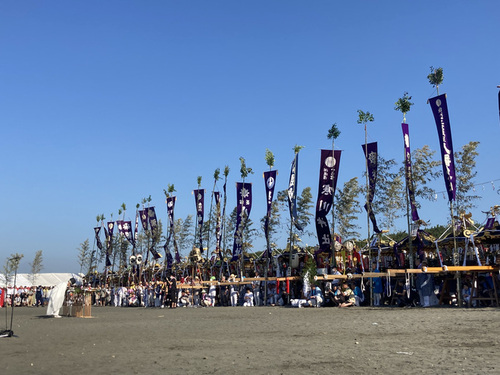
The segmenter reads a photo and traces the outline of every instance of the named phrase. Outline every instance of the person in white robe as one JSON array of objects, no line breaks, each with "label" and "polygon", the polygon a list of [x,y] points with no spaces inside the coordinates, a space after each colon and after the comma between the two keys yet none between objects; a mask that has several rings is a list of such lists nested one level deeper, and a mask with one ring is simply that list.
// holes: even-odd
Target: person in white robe
[{"label": "person in white robe", "polygon": [[57,318],[60,318],[59,312],[63,304],[67,287],[69,286],[67,281],[59,284],[54,287],[51,291],[47,308],[47,315]]}]

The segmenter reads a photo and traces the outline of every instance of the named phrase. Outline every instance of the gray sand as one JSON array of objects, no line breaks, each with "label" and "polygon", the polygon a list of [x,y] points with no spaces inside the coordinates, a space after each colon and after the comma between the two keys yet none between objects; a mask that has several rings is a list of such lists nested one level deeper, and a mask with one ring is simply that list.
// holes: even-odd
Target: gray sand
[{"label": "gray sand", "polygon": [[[92,318],[45,318],[45,309],[23,307],[15,310],[13,331],[16,337],[0,339],[1,357],[0,374],[233,374],[239,372],[249,374],[318,374],[437,373],[500,374],[500,308],[469,309],[447,308],[331,308],[235,307],[157,309],[98,307],[92,307]],[[0,308],[0,316],[3,322],[5,310]]]}]

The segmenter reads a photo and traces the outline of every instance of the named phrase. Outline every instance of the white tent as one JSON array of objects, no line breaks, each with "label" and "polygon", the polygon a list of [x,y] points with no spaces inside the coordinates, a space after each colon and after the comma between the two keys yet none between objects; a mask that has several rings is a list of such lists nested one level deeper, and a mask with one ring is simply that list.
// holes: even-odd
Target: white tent
[{"label": "white tent", "polygon": [[[34,283],[31,282],[31,274],[21,273],[17,274],[16,285],[17,287],[24,286],[28,287],[41,285],[44,286],[54,286],[62,282],[65,282],[74,277],[77,281],[81,281],[81,277],[77,274],[73,273],[42,273],[38,274],[35,278]],[[6,283],[4,274],[0,274],[0,287],[6,288],[7,284],[11,287],[14,281],[13,274],[8,283]]]}]

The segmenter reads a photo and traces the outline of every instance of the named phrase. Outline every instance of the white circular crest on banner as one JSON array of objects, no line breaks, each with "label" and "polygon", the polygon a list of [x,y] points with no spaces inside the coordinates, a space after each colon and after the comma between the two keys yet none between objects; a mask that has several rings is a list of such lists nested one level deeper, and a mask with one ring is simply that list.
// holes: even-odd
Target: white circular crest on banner
[{"label": "white circular crest on banner", "polygon": [[267,180],[267,186],[270,190],[274,185],[275,181],[273,177],[269,177]]},{"label": "white circular crest on banner", "polygon": [[439,107],[441,107],[441,103],[442,104],[440,99],[437,99],[436,101],[436,105]]},{"label": "white circular crest on banner", "polygon": [[335,166],[335,159],[332,157],[330,156],[325,159],[325,165],[330,168],[331,168]]}]

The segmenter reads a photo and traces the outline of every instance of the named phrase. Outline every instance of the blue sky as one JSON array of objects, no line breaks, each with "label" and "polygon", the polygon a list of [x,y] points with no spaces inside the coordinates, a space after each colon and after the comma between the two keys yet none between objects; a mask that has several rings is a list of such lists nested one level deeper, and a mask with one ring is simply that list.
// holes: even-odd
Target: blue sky
[{"label": "blue sky", "polygon": [[[37,249],[44,252],[44,272],[77,272],[77,246],[87,238],[92,239],[96,214],[116,214],[123,201],[128,207],[127,218],[135,217],[135,204],[151,194],[158,216],[166,223],[163,189],[173,183],[177,191],[176,218],[196,213],[191,191],[197,187],[196,176],[203,176],[202,186],[210,192],[214,169],[230,166],[228,209],[235,206],[235,182],[240,180],[238,157],[242,156],[256,173],[246,180],[254,184],[254,203],[251,216],[256,223],[266,213],[262,172],[267,169],[263,156],[267,147],[276,155],[277,189],[286,189],[294,144],[306,146],[300,153],[298,190],[310,185],[316,196],[319,167],[319,149],[332,146],[325,135],[335,121],[342,132],[335,145],[343,150],[338,186],[363,173],[363,127],[356,124],[358,108],[373,113],[375,118],[368,131],[368,141],[378,141],[380,154],[387,159],[403,160],[402,115],[394,110],[394,103],[407,90],[415,104],[408,116],[412,150],[428,144],[433,150],[439,151],[438,137],[427,99],[437,94],[426,78],[430,66],[443,67],[445,79],[439,93],[447,93],[455,151],[470,141],[479,141],[476,184],[478,193],[484,196],[473,213],[477,222],[485,219],[482,211],[499,202],[500,174],[497,157],[500,131],[496,86],[500,84],[498,42],[499,1],[383,1],[168,1],[1,1],[0,5],[0,174],[1,219],[0,266],[8,255],[17,251],[25,255],[20,268],[26,273]],[[440,195],[436,202],[424,202],[419,216],[433,224],[445,224],[448,217],[447,201]],[[434,188],[444,192],[444,181],[438,180]],[[359,223],[365,233],[366,220],[363,216]],[[284,247],[287,234],[283,234],[280,241]],[[303,241],[315,245],[314,237]]]}]

